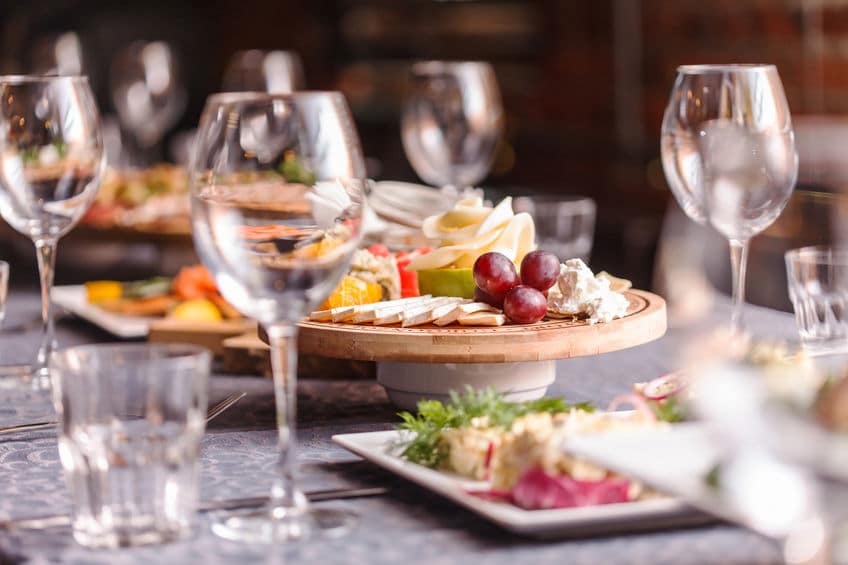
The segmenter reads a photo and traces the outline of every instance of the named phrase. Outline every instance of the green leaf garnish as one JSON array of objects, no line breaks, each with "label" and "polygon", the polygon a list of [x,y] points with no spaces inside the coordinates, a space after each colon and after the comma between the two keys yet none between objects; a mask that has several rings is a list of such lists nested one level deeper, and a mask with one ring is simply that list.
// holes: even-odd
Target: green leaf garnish
[{"label": "green leaf garnish", "polygon": [[686,421],[688,416],[684,404],[674,397],[670,397],[660,401],[650,401],[649,403],[655,415],[658,420],[670,423],[676,423]]},{"label": "green leaf garnish", "polygon": [[477,391],[469,388],[463,396],[451,391],[451,402],[447,405],[435,400],[420,401],[417,406],[418,415],[403,411],[397,415],[404,421],[396,428],[412,433],[401,442],[401,456],[410,461],[432,468],[439,467],[448,455],[446,445],[440,440],[443,430],[460,428],[470,425],[475,418],[486,418],[489,426],[509,430],[516,419],[532,413],[560,413],[575,409],[590,411],[594,410],[590,403],[566,404],[562,398],[545,398],[521,402],[509,402],[504,399],[503,395],[492,389]]}]

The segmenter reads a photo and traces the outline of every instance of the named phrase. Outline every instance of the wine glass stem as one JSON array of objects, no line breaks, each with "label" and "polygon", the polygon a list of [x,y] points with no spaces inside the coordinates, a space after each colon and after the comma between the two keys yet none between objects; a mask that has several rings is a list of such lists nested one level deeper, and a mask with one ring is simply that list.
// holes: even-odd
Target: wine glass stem
[{"label": "wine glass stem", "polygon": [[278,472],[272,492],[271,500],[272,516],[276,518],[284,518],[294,513],[302,504],[296,486],[296,401],[297,379],[297,326],[289,323],[272,324],[267,327],[271,353],[271,359],[275,396],[278,436]]},{"label": "wine glass stem", "polygon": [[49,361],[54,345],[52,303],[50,297],[54,279],[57,240],[53,238],[35,240],[40,279],[42,306],[42,341],[36,357],[36,362],[33,368],[33,375],[40,376],[46,376]]},{"label": "wine glass stem", "polygon": [[746,270],[749,244],[749,240],[732,239],[729,241],[732,272],[732,301],[731,330],[733,334],[740,334],[744,328],[743,317],[745,298]]}]

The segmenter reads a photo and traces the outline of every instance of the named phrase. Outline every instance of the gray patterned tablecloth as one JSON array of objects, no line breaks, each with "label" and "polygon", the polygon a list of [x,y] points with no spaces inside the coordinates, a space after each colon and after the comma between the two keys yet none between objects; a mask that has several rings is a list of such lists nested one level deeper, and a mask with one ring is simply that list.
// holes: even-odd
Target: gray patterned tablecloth
[{"label": "gray patterned tablecloth", "polygon": [[[187,563],[198,564],[263,562],[348,563],[512,563],[603,564],[773,563],[780,562],[779,546],[756,535],[728,525],[541,543],[508,534],[482,519],[422,489],[387,474],[331,443],[331,434],[391,429],[395,414],[380,386],[368,381],[306,381],[300,383],[300,479],[305,489],[351,486],[390,486],[388,496],[332,503],[356,511],[362,518],[355,535],[337,540],[318,540],[284,548],[251,547],[224,541],[212,535],[204,518],[192,540],[168,545],[119,551],[88,551],[74,544],[66,527],[43,532],[0,532],[0,562],[61,563]],[[202,479],[204,499],[266,495],[275,464],[274,412],[270,382],[258,377],[215,376],[211,382],[211,402],[236,389],[249,393],[244,400],[211,424],[202,444]],[[0,519],[67,512],[69,503],[61,473],[53,430],[0,437]],[[570,401],[591,400],[602,405],[637,382],[673,369],[673,361],[687,332],[673,329],[663,339],[641,347],[596,357],[574,359],[558,363],[558,378],[550,393],[566,396]],[[11,294],[5,329],[0,334],[0,365],[26,361],[34,354],[38,341],[36,294],[20,292]],[[46,396],[38,393],[0,390],[0,426],[53,418],[53,411]],[[789,337],[795,333],[791,317],[785,314],[751,307],[748,318],[756,334]],[[113,338],[75,319],[62,319],[56,327],[61,345],[107,341]],[[728,315],[722,307],[714,316]]]}]

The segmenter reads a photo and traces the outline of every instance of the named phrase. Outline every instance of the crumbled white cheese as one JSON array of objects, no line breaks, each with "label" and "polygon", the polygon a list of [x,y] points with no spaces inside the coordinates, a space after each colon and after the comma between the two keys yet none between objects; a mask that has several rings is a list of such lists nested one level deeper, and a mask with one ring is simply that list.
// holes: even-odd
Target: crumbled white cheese
[{"label": "crumbled white cheese", "polygon": [[580,258],[568,260],[560,266],[560,273],[556,285],[549,290],[548,297],[548,309],[563,315],[587,316],[590,324],[601,322],[608,322],[616,318],[624,317],[628,307],[628,302],[625,295],[611,291],[609,279],[602,277],[596,277]]}]

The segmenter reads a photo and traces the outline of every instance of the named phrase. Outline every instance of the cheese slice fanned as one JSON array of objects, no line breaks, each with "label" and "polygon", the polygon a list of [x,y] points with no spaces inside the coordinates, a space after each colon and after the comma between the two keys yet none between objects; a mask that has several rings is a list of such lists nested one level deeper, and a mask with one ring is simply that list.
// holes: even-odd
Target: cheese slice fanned
[{"label": "cheese slice fanned", "polygon": [[445,326],[455,322],[462,316],[477,312],[485,312],[496,313],[500,312],[498,309],[486,303],[480,302],[468,302],[466,303],[454,305],[448,312],[434,320],[433,323],[438,326]]},{"label": "cheese slice fanned", "polygon": [[402,322],[402,327],[410,327],[430,323],[451,311],[458,305],[470,301],[466,299],[460,299],[460,302],[456,303],[451,301],[435,306],[427,310],[411,315],[406,316]]},{"label": "cheese slice fanned", "polygon": [[506,322],[506,318],[504,314],[499,313],[483,312],[482,311],[460,316],[457,321],[460,325],[467,326],[503,326]]},{"label": "cheese slice fanned", "polygon": [[373,322],[375,319],[384,317],[412,306],[422,304],[432,299],[431,295],[425,295],[420,297],[414,297],[390,301],[380,302],[367,305],[362,308],[351,318],[347,321],[351,323],[358,324]]}]

